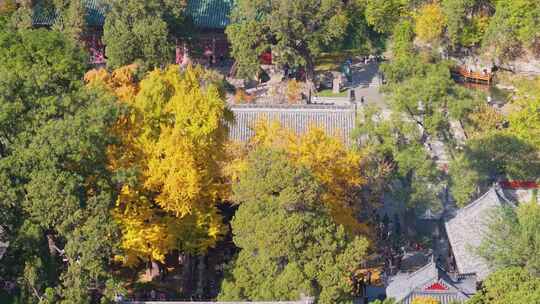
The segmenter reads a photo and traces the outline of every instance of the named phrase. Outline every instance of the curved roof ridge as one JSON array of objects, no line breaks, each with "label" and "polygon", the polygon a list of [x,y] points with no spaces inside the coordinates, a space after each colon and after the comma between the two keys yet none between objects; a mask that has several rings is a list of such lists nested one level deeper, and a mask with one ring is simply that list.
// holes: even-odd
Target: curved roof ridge
[{"label": "curved roof ridge", "polygon": [[495,184],[481,196],[467,206],[457,211],[453,217],[449,218],[445,221],[445,226],[448,237],[455,259],[458,270],[462,273],[476,273],[478,279],[483,280],[491,271],[489,265],[485,260],[472,250],[480,245],[486,235],[490,219],[490,211],[510,203],[502,197],[498,190],[498,184]]},{"label": "curved roof ridge", "polygon": [[516,204],[506,196],[504,192],[502,187],[497,182],[496,186],[496,190],[495,188],[497,194],[504,202],[508,204],[512,207],[516,207]]},{"label": "curved roof ridge", "polygon": [[463,211],[470,209],[475,206],[482,202],[484,198],[485,198],[493,192],[497,197],[499,196],[497,193],[497,192],[494,185],[492,185],[488,191],[487,191],[471,203],[464,207],[459,209],[456,216]]},{"label": "curved roof ridge", "polygon": [[411,277],[425,270],[434,266],[435,269],[439,267],[435,263],[431,258],[428,263],[420,268],[410,273],[408,273],[408,277]]},{"label": "curved roof ridge", "polygon": [[[463,297],[467,298],[466,294],[459,288],[454,283],[452,280],[448,280],[442,277],[439,277],[434,283],[432,282],[428,282],[418,287],[414,290],[410,292],[414,292],[418,293],[419,292],[427,294],[456,294],[456,293]],[[425,288],[429,286],[428,284],[434,284],[437,283],[444,285],[447,289],[448,290],[426,290]]]}]

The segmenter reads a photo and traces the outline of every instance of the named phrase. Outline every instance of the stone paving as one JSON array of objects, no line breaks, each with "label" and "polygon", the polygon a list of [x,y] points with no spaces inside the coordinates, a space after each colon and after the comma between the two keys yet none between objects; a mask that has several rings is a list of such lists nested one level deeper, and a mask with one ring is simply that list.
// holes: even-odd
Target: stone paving
[{"label": "stone paving", "polygon": [[385,101],[384,96],[379,91],[380,86],[382,85],[382,81],[379,70],[379,62],[370,62],[372,63],[365,64],[361,63],[352,65],[352,83],[348,86],[355,91],[356,100],[360,101],[363,96],[366,104],[375,104],[383,109],[387,109],[388,105]]},{"label": "stone paving", "polygon": [[[377,104],[381,109],[386,110],[390,108],[385,101],[384,95],[378,91],[382,83],[379,71],[379,62],[371,62],[367,64],[361,63],[352,64],[352,83],[345,83],[345,88],[348,89],[354,90],[356,99],[359,104],[363,96],[364,100],[364,104]],[[349,98],[333,98],[331,101],[336,104],[342,105],[349,103]],[[323,98],[322,100],[327,100]]]}]

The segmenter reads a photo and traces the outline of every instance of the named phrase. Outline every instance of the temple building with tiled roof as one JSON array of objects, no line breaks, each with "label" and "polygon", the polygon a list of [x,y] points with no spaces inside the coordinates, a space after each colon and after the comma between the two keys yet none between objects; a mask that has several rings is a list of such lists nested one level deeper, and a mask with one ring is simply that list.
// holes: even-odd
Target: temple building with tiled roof
[{"label": "temple building with tiled roof", "polygon": [[484,280],[491,271],[486,261],[475,252],[482,242],[488,232],[489,225],[493,212],[498,208],[505,206],[513,206],[512,202],[506,199],[499,186],[495,185],[484,194],[469,205],[459,210],[447,218],[445,222],[446,231],[456,266],[458,271],[464,273],[476,273],[479,280]]},{"label": "temple building with tiled roof", "polygon": [[387,298],[394,298],[397,303],[406,304],[411,304],[416,297],[426,297],[436,299],[440,304],[463,303],[476,293],[476,276],[473,274],[452,274],[447,272],[432,260],[428,264],[416,271],[411,273],[400,273],[389,278],[386,289],[386,294]]},{"label": "temple building with tiled roof", "polygon": [[211,64],[218,63],[229,55],[229,44],[226,36],[224,30],[230,23],[230,15],[234,6],[234,0],[189,0],[186,9],[186,14],[197,31],[197,37],[196,41],[191,41],[190,51],[180,40],[177,48],[176,59],[176,64],[185,63],[184,58],[186,53],[199,53],[198,56],[206,59]]},{"label": "temple building with tiled roof", "polygon": [[251,105],[234,105],[230,107],[235,117],[235,122],[229,125],[230,133],[230,138],[234,141],[247,142],[253,135],[253,128],[256,123],[262,120],[279,122],[281,126],[291,130],[298,134],[302,134],[309,130],[309,128],[316,127],[323,129],[327,134],[339,136],[347,145],[351,143],[352,132],[356,124],[356,106],[352,104],[348,106],[324,105],[317,105],[313,104],[305,105],[279,105],[253,104]]},{"label": "temple building with tiled roof", "polygon": [[[103,27],[109,7],[105,0],[84,0],[85,15],[85,19],[87,26],[86,30],[83,34],[82,39],[90,55],[90,63],[95,64],[105,64],[105,47],[101,40],[103,33]],[[47,6],[42,2],[37,2],[34,7],[33,10],[32,22],[34,27],[48,27],[52,26],[58,17],[58,13],[51,5]]]},{"label": "temple building with tiled roof", "polygon": [[[192,21],[195,26],[200,29],[219,29],[223,30],[230,22],[229,16],[233,6],[233,0],[189,0],[186,9],[186,14]],[[86,12],[86,21],[89,26],[103,27],[109,7],[106,0],[84,0]],[[57,17],[57,12],[46,7],[42,3],[38,2],[34,8],[32,21],[34,26],[48,26],[52,25]]]},{"label": "temple building with tiled roof", "polygon": [[[86,13],[85,19],[88,26],[93,27],[103,27],[108,9],[108,5],[106,1],[102,0],[85,0],[84,2]],[[38,2],[34,8],[33,13],[32,20],[33,26],[51,26],[55,21],[58,15],[56,11],[44,6],[43,3]]]},{"label": "temple building with tiled roof", "polygon": [[[186,9],[186,14],[193,24],[197,32],[196,39],[190,42],[193,50],[190,52],[200,52],[206,59],[216,63],[218,59],[227,57],[229,52],[229,45],[224,31],[226,27],[230,22],[229,17],[234,5],[234,0],[189,0]],[[101,64],[105,63],[105,47],[101,41],[103,33],[103,28],[109,7],[106,0],[84,0],[86,14],[85,18],[86,22],[89,27],[88,31],[83,37],[85,44],[88,48],[91,56],[91,63],[97,64]],[[59,14],[51,7],[39,2],[33,8],[32,24],[37,27],[48,27],[53,25]],[[176,63],[181,63],[187,50],[180,41],[176,53]]]}]

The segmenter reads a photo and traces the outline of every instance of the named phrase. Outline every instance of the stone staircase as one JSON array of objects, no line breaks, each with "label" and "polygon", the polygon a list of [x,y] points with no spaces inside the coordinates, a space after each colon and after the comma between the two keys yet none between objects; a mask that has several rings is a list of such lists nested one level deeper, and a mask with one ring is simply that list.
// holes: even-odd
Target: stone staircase
[{"label": "stone staircase", "polygon": [[425,143],[426,148],[434,160],[438,167],[444,170],[447,169],[450,162],[450,158],[445,148],[445,147],[444,143],[440,140],[435,138],[436,139],[430,139]]}]

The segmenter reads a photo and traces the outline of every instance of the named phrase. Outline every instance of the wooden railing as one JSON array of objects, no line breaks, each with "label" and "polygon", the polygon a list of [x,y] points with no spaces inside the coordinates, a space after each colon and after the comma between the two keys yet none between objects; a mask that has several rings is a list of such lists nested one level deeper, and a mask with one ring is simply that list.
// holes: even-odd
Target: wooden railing
[{"label": "wooden railing", "polygon": [[486,83],[489,84],[492,82],[493,77],[493,73],[487,72],[477,72],[463,68],[464,67],[458,67],[453,69],[452,68],[452,73],[460,76],[464,78],[469,81]]}]

